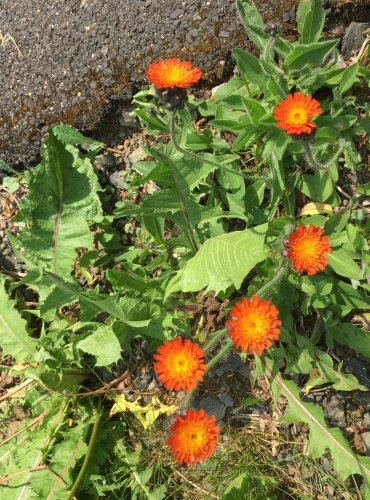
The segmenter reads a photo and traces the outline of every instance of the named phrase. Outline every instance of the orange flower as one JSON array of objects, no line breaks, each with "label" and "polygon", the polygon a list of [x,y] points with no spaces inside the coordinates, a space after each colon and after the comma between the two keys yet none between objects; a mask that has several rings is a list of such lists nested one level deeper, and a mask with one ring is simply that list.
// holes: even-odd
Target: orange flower
[{"label": "orange flower", "polygon": [[278,128],[285,130],[287,134],[296,135],[305,133],[310,135],[313,129],[317,127],[311,119],[313,116],[321,114],[323,112],[318,101],[311,96],[305,97],[303,93],[299,93],[291,94],[284,100],[279,102],[277,106],[274,109],[274,119],[280,121],[277,125]]},{"label": "orange flower", "polygon": [[203,376],[206,369],[204,361],[204,351],[196,344],[191,342],[186,338],[184,342],[180,336],[170,341],[165,341],[164,344],[157,349],[157,354],[154,355],[155,362],[154,367],[159,379],[164,385],[166,389],[179,391],[183,389],[187,391],[193,390],[196,386],[197,382],[203,380]]},{"label": "orange flower", "polygon": [[171,453],[172,452],[179,463],[185,462],[188,466],[195,462],[200,463],[213,454],[216,447],[219,434],[219,426],[216,425],[214,416],[208,416],[203,409],[199,410],[187,410],[184,417],[177,415],[176,420],[171,427],[170,431],[171,435],[166,442]]},{"label": "orange flower", "polygon": [[312,225],[308,226],[300,225],[295,232],[291,233],[289,241],[285,243],[285,246],[289,248],[287,255],[296,271],[301,272],[306,271],[308,275],[313,275],[320,271],[324,270],[328,263],[326,255],[332,251],[328,236],[322,236],[324,232],[322,228]]},{"label": "orange flower", "polygon": [[266,347],[272,346],[271,340],[278,340],[280,331],[279,327],[282,323],[278,318],[279,310],[267,300],[261,299],[258,296],[254,295],[251,300],[244,298],[233,307],[230,312],[231,319],[225,323],[229,329],[229,335],[232,339],[236,347],[240,347],[243,353],[249,351],[251,354],[256,353],[260,355]]},{"label": "orange flower", "polygon": [[150,64],[146,72],[146,76],[149,81],[154,84],[157,89],[166,88],[172,88],[176,87],[185,88],[196,83],[200,80],[202,73],[199,68],[196,67],[192,68],[191,63],[188,61],[181,62],[178,58],[171,58]]}]

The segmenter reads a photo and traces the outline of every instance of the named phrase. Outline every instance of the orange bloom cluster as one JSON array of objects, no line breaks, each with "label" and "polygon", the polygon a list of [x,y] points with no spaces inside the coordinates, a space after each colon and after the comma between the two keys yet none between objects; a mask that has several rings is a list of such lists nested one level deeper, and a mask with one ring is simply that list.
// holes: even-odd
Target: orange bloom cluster
[{"label": "orange bloom cluster", "polygon": [[203,380],[204,373],[206,369],[204,361],[204,352],[196,343],[192,343],[186,338],[184,342],[180,336],[170,341],[165,341],[163,345],[158,348],[154,358],[156,361],[154,364],[154,369],[158,376],[158,378],[164,385],[166,389],[179,391],[184,390],[189,391],[194,389],[199,381]]},{"label": "orange bloom cluster", "polygon": [[216,424],[216,420],[214,416],[209,416],[202,410],[188,410],[184,417],[177,415],[175,421],[170,430],[171,436],[168,438],[167,443],[169,449],[179,463],[185,462],[188,466],[195,462],[201,463],[215,451],[220,430]]},{"label": "orange bloom cluster", "polygon": [[311,118],[322,113],[323,112],[318,101],[311,96],[305,97],[303,93],[299,93],[291,94],[284,100],[279,102],[274,111],[274,119],[280,122],[277,127],[284,130],[290,135],[311,134],[312,130],[317,127]]},{"label": "orange bloom cluster", "polygon": [[[203,350],[196,344],[187,339],[183,340],[180,336],[170,341],[165,341],[158,349],[154,357],[155,361],[154,367],[159,379],[167,389],[184,390],[190,391],[194,389],[199,381],[203,380],[204,373],[206,369]],[[189,465],[195,462],[201,462],[213,453],[216,447],[219,432],[219,428],[215,422],[215,417],[206,415],[204,411],[188,410],[184,417],[177,415],[176,420],[170,430],[171,436],[167,439],[167,444],[170,451],[180,463],[184,462]]]},{"label": "orange bloom cluster", "polygon": [[169,58],[171,59],[162,60],[150,64],[146,72],[146,77],[157,89],[178,87],[181,88],[186,88],[198,82],[202,76],[202,73],[199,68],[195,67],[193,68],[189,61],[181,61],[177,58]]},{"label": "orange bloom cluster", "polygon": [[279,312],[275,306],[271,304],[269,300],[260,299],[256,294],[251,300],[244,298],[233,307],[230,312],[231,319],[225,323],[229,329],[229,335],[233,341],[236,347],[240,347],[243,352],[257,353],[260,356],[266,347],[272,346],[272,340],[276,340],[279,338],[281,321],[278,318]]},{"label": "orange bloom cluster", "polygon": [[326,255],[332,251],[328,236],[321,236],[324,234],[324,230],[317,226],[311,225],[308,227],[300,225],[295,232],[291,233],[289,241],[285,243],[285,246],[289,248],[286,256],[291,260],[293,268],[300,273],[306,271],[308,275],[315,275],[317,272],[325,269],[328,263]]}]

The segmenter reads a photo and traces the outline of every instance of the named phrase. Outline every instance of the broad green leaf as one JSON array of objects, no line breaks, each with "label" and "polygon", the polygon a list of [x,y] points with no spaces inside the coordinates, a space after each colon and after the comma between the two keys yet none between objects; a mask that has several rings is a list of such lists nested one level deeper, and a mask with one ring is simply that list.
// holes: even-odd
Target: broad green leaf
[{"label": "broad green leaf", "polygon": [[301,44],[297,43],[287,57],[283,65],[288,68],[294,71],[300,70],[307,65],[316,66],[322,65],[338,43],[338,40],[330,40],[326,41],[307,44]]},{"label": "broad green leaf", "polygon": [[322,0],[301,0],[297,10],[297,24],[298,30],[301,34],[300,42],[307,44],[318,41],[324,25],[325,17]]},{"label": "broad green leaf", "polygon": [[297,181],[297,188],[301,191],[307,196],[314,201],[318,201],[323,202],[327,201],[330,196],[334,193],[335,189],[335,185],[333,181],[330,177],[327,172],[318,171],[314,175],[304,174],[299,175]]},{"label": "broad green leaf", "polygon": [[[222,235],[222,236],[208,239],[193,258],[188,261],[185,266],[178,274],[175,287],[185,292],[196,291],[206,288],[206,292],[213,290],[216,294],[227,289],[232,284],[237,290],[245,277],[257,263],[265,260],[264,243],[265,236],[267,229],[267,223],[242,231],[238,231]],[[174,291],[171,282],[168,290]]]},{"label": "broad green leaf", "polygon": [[366,331],[361,329],[350,323],[339,323],[333,326],[326,327],[334,339],[341,344],[347,345],[357,353],[365,356],[370,359],[370,333]]},{"label": "broad green leaf", "polygon": [[265,67],[259,59],[253,55],[241,49],[235,48],[232,52],[234,58],[241,74],[245,79],[245,80],[253,83],[259,87],[264,89],[266,88],[265,84],[267,77],[272,76],[273,73],[266,71]]},{"label": "broad green leaf", "polygon": [[168,132],[169,130],[168,125],[167,125],[161,120],[154,115],[150,114],[150,113],[143,109],[137,109],[135,112],[143,121],[147,123],[151,126],[153,130],[151,130],[152,133],[160,131],[161,132]]},{"label": "broad green leaf", "polygon": [[0,278],[0,345],[3,356],[10,355],[18,361],[32,361],[36,353],[36,341],[31,339],[28,334],[26,328],[26,322],[15,308],[15,302],[9,298],[4,286],[4,280]]},{"label": "broad green leaf", "polygon": [[68,279],[73,268],[77,247],[90,248],[93,242],[93,238],[88,225],[99,220],[102,214],[98,193],[100,187],[90,159],[81,155],[77,147],[63,144],[57,137],[60,132],[60,127],[50,127],[42,154],[42,163],[28,172],[29,186],[29,193],[22,201],[17,219],[24,222],[30,227],[21,231],[18,237],[18,241],[29,258],[37,265],[45,269]]},{"label": "broad green leaf", "polygon": [[288,405],[282,421],[289,423],[308,423],[310,431],[308,449],[313,458],[319,458],[329,450],[333,460],[333,467],[344,480],[353,474],[359,474],[363,476],[367,487],[369,487],[370,475],[370,458],[357,455],[353,453],[349,444],[343,436],[340,430],[335,428],[329,429],[326,425],[324,419],[323,412],[320,406],[302,401],[299,395],[299,389],[293,381],[289,380],[285,380],[281,378],[276,368],[272,365],[271,361],[266,359],[265,364],[267,372],[271,375],[270,379],[275,396],[281,394],[287,399]]},{"label": "broad green leaf", "polygon": [[88,354],[95,356],[96,360],[96,366],[109,366],[117,362],[121,356],[121,346],[119,341],[110,327],[102,326],[93,333],[77,343],[77,348]]},{"label": "broad green leaf", "polygon": [[335,250],[327,256],[329,263],[330,267],[338,274],[342,276],[357,280],[361,280],[363,276],[363,272],[361,269],[351,257],[344,249],[340,248]]}]

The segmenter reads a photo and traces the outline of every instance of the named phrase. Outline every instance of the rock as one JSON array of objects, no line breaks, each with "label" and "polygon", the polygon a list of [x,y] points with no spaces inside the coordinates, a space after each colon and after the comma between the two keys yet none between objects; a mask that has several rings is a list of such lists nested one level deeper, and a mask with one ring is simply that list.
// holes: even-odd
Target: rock
[{"label": "rock", "polygon": [[121,171],[115,171],[109,178],[110,183],[115,187],[118,189],[126,189],[127,187],[127,182],[124,176],[125,173]]},{"label": "rock", "polygon": [[146,154],[142,148],[143,147],[139,147],[133,151],[129,156],[129,161],[133,164],[136,162],[144,160],[147,156],[147,152]]},{"label": "rock", "polygon": [[111,170],[115,168],[116,166],[116,159],[114,155],[110,153],[106,153],[97,156],[94,161],[94,166],[99,170]]},{"label": "rock", "polygon": [[234,403],[234,399],[228,394],[226,393],[222,393],[224,394],[220,394],[219,397],[220,401],[225,405],[229,407],[233,407]]},{"label": "rock", "polygon": [[225,412],[225,404],[224,404],[217,398],[215,398],[207,396],[201,400],[199,404],[201,408],[203,408],[208,415],[212,415],[215,416],[217,421],[222,420],[223,417]]},{"label": "rock", "polygon": [[346,428],[346,418],[345,414],[344,405],[341,399],[334,393],[326,402],[323,402],[324,416],[330,425],[342,428]]},{"label": "rock", "polygon": [[354,56],[361,47],[365,39],[363,33],[370,25],[369,23],[351,22],[351,23],[346,30],[343,39],[341,51],[342,55],[347,58]]},{"label": "rock", "polygon": [[365,432],[361,434],[361,438],[364,449],[367,456],[370,456],[370,432]]}]

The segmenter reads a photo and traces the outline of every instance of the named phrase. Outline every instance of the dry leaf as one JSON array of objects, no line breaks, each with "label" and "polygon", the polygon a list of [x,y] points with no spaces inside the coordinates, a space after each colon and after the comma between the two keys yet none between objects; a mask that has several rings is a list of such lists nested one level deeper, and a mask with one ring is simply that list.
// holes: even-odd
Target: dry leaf
[{"label": "dry leaf", "polygon": [[333,215],[333,210],[331,206],[327,204],[320,202],[311,202],[303,206],[300,213],[301,216],[306,215],[327,214],[331,215],[332,213]]},{"label": "dry leaf", "polygon": [[115,396],[115,402],[110,411],[109,417],[121,412],[130,411],[139,421],[143,425],[144,429],[148,429],[161,414],[171,415],[177,411],[178,407],[173,405],[169,406],[162,404],[160,400],[155,396],[153,396],[150,402],[147,406],[141,406],[139,403],[139,399],[133,402],[127,401],[124,394]]}]

